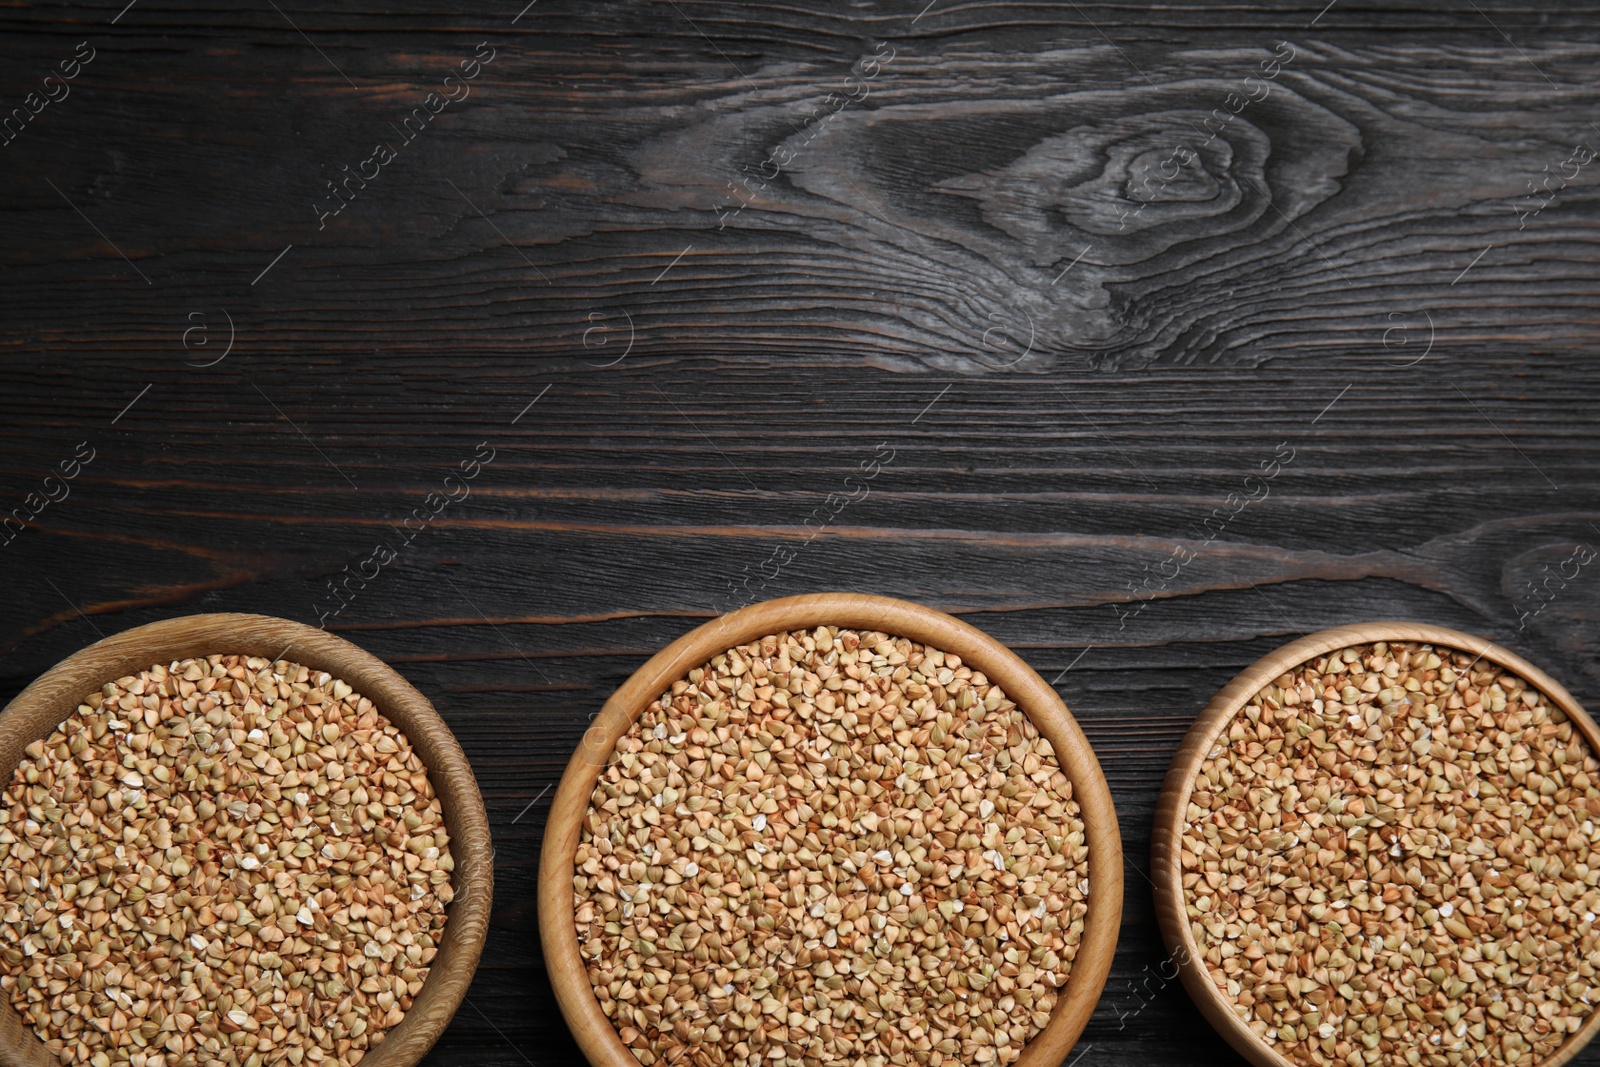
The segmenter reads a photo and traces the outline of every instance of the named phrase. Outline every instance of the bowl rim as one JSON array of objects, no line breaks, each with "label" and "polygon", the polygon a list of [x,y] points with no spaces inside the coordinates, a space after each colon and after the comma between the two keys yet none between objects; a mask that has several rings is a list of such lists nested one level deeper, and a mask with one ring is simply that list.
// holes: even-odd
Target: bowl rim
[{"label": "bowl rim", "polygon": [[[288,660],[346,681],[402,731],[424,764],[451,833],[455,889],[441,943],[421,990],[401,1023],[387,1031],[382,1042],[365,1053],[362,1067],[410,1067],[421,1059],[445,1029],[467,991],[483,949],[492,901],[492,848],[488,821],[476,781],[461,747],[430,701],[389,665],[353,643],[306,624],[271,616],[240,613],[215,613],[176,617],[126,629],[76,651],[41,674],[0,711],[0,763],[14,750],[17,758],[4,768],[3,781],[8,785],[28,743],[47,736],[72,714],[85,697],[107,683],[148,668],[186,658],[220,654]],[[0,996],[0,1061],[39,1067],[59,1067],[60,1062],[4,996]]]},{"label": "bowl rim", "polygon": [[[1417,642],[1475,654],[1522,678],[1568,715],[1595,753],[1600,754],[1600,728],[1568,691],[1546,673],[1512,651],[1481,637],[1436,625],[1399,619],[1341,625],[1304,636],[1260,657],[1217,692],[1190,728],[1172,761],[1158,801],[1152,839],[1152,872],[1156,916],[1168,951],[1191,998],[1215,1030],[1246,1059],[1258,1067],[1303,1067],[1272,1048],[1235,1014],[1232,1005],[1212,983],[1187,920],[1181,881],[1181,838],[1189,796],[1199,767],[1224,729],[1261,688],[1289,670],[1326,653],[1351,646],[1380,642]],[[1588,1043],[1600,1025],[1598,1010],[1536,1067],[1562,1067]]]},{"label": "bowl rim", "polygon": [[1050,742],[1079,802],[1088,846],[1092,889],[1077,956],[1049,1022],[1026,1046],[1013,1067],[1058,1067],[1081,1033],[1104,988],[1120,928],[1123,892],[1121,839],[1110,790],[1085,736],[1057,693],[1021,657],[993,637],[948,614],[909,601],[860,593],[835,592],[806,594],[755,603],[701,625],[667,645],[634,672],[597,713],[568,764],[553,799],[545,827],[538,881],[538,908],[542,948],[552,986],[571,1033],[593,1067],[637,1067],[637,1060],[623,1043],[594,995],[579,949],[573,911],[574,858],[592,791],[616,742],[642,711],[674,682],[726,650],[770,634],[825,625],[885,632],[952,653],[999,685]]}]

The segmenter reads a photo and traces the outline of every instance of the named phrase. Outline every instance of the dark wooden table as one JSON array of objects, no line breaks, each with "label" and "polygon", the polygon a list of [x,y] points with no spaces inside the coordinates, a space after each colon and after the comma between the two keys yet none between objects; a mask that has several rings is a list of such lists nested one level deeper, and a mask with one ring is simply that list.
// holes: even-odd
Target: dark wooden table
[{"label": "dark wooden table", "polygon": [[[547,1066],[579,1059],[552,1001],[536,938],[533,885],[548,795],[593,710],[656,648],[745,599],[833,588],[889,593],[949,610],[1006,641],[1053,681],[1093,741],[1116,796],[1128,863],[1125,923],[1114,972],[1073,1063],[1238,1063],[1164,971],[1146,874],[1152,807],[1168,760],[1199,708],[1240,668],[1293,636],[1337,623],[1385,618],[1430,620],[1505,642],[1600,706],[1600,567],[1585,562],[1600,539],[1600,313],[1600,15],[1593,6],[1487,0],[1209,4],[835,2],[816,4],[515,0],[444,14],[433,3],[112,1],[0,8],[0,220],[0,458],[3,509],[20,517],[0,531],[0,697],[98,636],[174,614],[240,609],[324,624],[394,664],[438,705],[475,763],[498,842],[496,922],[473,993],[429,1063]],[[478,456],[469,496],[445,478]],[[373,552],[406,536],[396,559],[378,568]],[[888,456],[870,482],[846,478]]]}]

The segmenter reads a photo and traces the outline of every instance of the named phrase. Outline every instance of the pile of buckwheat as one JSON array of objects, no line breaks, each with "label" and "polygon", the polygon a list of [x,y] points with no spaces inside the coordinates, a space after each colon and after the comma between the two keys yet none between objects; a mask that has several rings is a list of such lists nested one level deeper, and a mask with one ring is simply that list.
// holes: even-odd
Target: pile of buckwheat
[{"label": "pile of buckwheat", "polygon": [[952,655],[882,633],[823,627],[769,636],[726,652],[671,686],[620,739],[594,791],[576,856],[575,903],[580,949],[599,1002],[641,1064],[1007,1064],[1046,1023],[1078,949],[1090,887],[1084,826],[1052,747],[1001,690]]},{"label": "pile of buckwheat", "polygon": [[70,1063],[167,1067],[198,1065],[354,1064],[400,1020],[421,987],[441,939],[453,867],[440,807],[421,762],[403,735],[347,683],[282,660],[215,656],[160,665],[105,685],[46,739],[29,746],[0,807],[0,987],[53,1053]]},{"label": "pile of buckwheat", "polygon": [[1252,699],[1202,766],[1187,808],[1181,859],[1189,923],[1212,978],[1256,1033],[1297,1064],[1530,1065],[1540,1062],[1581,1026],[1600,997],[1600,937],[1593,923],[1600,906],[1600,764],[1565,714],[1520,678],[1465,652],[1423,645],[1379,643],[1337,651],[1280,677]]}]

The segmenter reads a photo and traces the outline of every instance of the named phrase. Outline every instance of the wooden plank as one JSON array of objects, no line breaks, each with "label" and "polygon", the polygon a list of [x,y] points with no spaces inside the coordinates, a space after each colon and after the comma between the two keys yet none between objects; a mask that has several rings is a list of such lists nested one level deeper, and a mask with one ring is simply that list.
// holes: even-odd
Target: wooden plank
[{"label": "wooden plank", "polygon": [[[1600,539],[1595,168],[1573,150],[1594,145],[1600,24],[1585,7],[1483,3],[964,3],[858,5],[515,3],[472,13],[401,3],[251,8],[111,0],[89,7],[0,10],[7,109],[87,39],[96,58],[1,151],[0,512],[19,507],[85,441],[96,456],[25,530],[0,532],[0,699],[101,632],[190,611],[249,610],[325,624],[391,662],[437,704],[475,765],[497,839],[496,921],[475,988],[430,1064],[576,1063],[542,970],[532,898],[548,788],[604,698],[656,649],[744,597],[843,587],[902,596],[953,611],[1012,645],[1058,688],[1099,753],[1120,812],[1129,891],[1113,978],[1079,1047],[1083,1064],[1235,1063],[1164,971],[1144,874],[1156,790],[1188,722],[1234,672],[1299,633],[1359,619],[1407,616],[1482,634],[1519,651],[1600,707],[1600,577],[1557,578],[1575,545]],[[357,167],[484,40],[495,58],[319,230],[330,181]],[[486,441],[495,457],[372,581],[329,592]],[[1257,503],[1233,504],[1284,446],[1294,449]],[[876,76],[846,83],[853,66],[887,50]],[[894,458],[860,481],[881,442]]]},{"label": "wooden plank", "polygon": [[[468,96],[404,136],[400,121],[479,47],[463,27],[399,28],[376,39],[310,12],[235,30],[260,35],[245,52],[138,28],[139,7],[97,53],[73,96],[47,108],[6,153],[25,180],[6,189],[0,209],[30,212],[29,246],[46,249],[0,298],[21,326],[11,340],[39,353],[110,349],[180,355],[189,314],[230,315],[250,350],[316,348],[346,358],[441,349],[549,358],[570,369],[610,362],[631,336],[631,358],[746,357],[754,347],[810,360],[966,371],[1180,363],[1229,364],[1370,349],[1405,328],[1451,350],[1580,350],[1592,341],[1594,177],[1577,146],[1593,140],[1595,48],[1549,32],[1514,44],[1493,27],[1523,32],[1522,15],[1503,10],[1426,43],[1346,30],[1328,37],[1292,25],[1209,32],[1190,42],[1126,40],[1027,6],[1017,18],[960,8],[961,31],[904,33],[873,19],[804,18],[800,28],[714,5],[666,24],[664,39],[617,41],[608,22],[497,46]],[[328,185],[359,171],[381,141],[397,154],[371,181],[349,180],[341,210]],[[279,68],[271,91],[234,75],[240,65]],[[61,49],[57,35],[25,39],[38,64]],[[106,108],[136,109],[140,124],[106,124]],[[263,167],[253,143],[294,147]],[[309,49],[288,22],[317,35]],[[627,92],[610,76],[627,62]],[[155,62],[176,76],[141,76]]]}]

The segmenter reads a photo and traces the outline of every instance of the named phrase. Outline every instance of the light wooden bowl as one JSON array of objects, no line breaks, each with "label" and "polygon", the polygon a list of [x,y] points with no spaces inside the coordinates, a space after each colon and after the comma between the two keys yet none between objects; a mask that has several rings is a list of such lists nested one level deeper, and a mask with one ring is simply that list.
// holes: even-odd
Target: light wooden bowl
[{"label": "light wooden bowl", "polygon": [[[1152,870],[1156,914],[1168,949],[1187,991],[1208,1021],[1245,1059],[1259,1067],[1300,1067],[1258,1037],[1235,1012],[1232,1003],[1214,986],[1190,929],[1181,882],[1181,836],[1193,783],[1206,756],[1235,717],[1263,687],[1286,672],[1333,650],[1377,642],[1415,642],[1469,652],[1522,678],[1568,716],[1595,752],[1600,752],[1600,729],[1568,691],[1538,668],[1508,650],[1476,636],[1436,626],[1403,621],[1380,621],[1339,627],[1315,633],[1288,644],[1252,664],[1215,695],[1186,736],[1169,769],[1158,805],[1152,840]],[[1557,1067],[1570,1061],[1600,1028],[1600,1012],[1595,1013],[1553,1054],[1536,1067]]]},{"label": "light wooden bowl", "polygon": [[703,625],[670,644],[636,671],[603,706],[572,758],[556,792],[546,827],[539,874],[538,903],[542,946],[554,991],[571,1031],[593,1067],[637,1067],[637,1060],[617,1035],[594,994],[579,951],[574,915],[574,859],[593,790],[618,739],[650,704],[675,681],[730,648],[775,633],[828,625],[889,633],[952,653],[1003,689],[1051,744],[1079,803],[1087,839],[1092,889],[1079,951],[1047,1026],[1029,1042],[1014,1067],[1058,1067],[1079,1036],[1104,988],[1119,930],[1122,904],[1122,858],[1120,837],[1109,789],[1087,741],[1057,694],[1020,657],[986,634],[946,614],[905,601],[861,594],[826,593],[791,597],[752,605]]},{"label": "light wooden bowl", "polygon": [[[402,1022],[362,1058],[362,1067],[408,1067],[418,1062],[443,1032],[466,993],[486,937],[492,895],[491,842],[487,818],[473,774],[460,747],[429,701],[385,663],[349,642],[312,627],[284,619],[248,614],[210,614],[176,618],[137,627],[93,644],[60,662],[31,684],[0,713],[0,764],[7,785],[28,744],[48,736],[90,695],[106,683],[171,660],[217,654],[283,658],[342,679],[371,701],[408,739],[426,767],[442,807],[456,865],[452,880],[457,895],[449,906],[443,939],[424,985]],[[13,1008],[8,996],[0,996],[0,1063],[22,1067],[59,1067],[60,1062]]]}]

